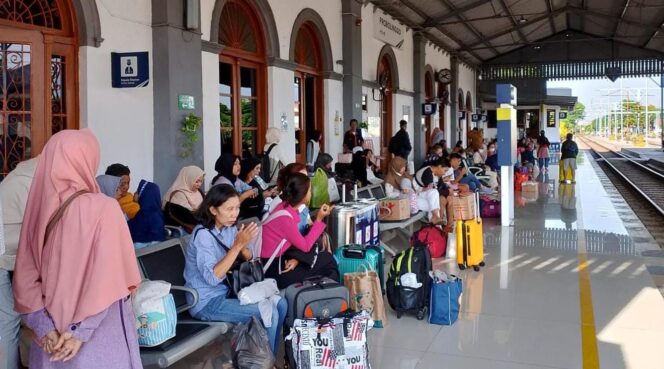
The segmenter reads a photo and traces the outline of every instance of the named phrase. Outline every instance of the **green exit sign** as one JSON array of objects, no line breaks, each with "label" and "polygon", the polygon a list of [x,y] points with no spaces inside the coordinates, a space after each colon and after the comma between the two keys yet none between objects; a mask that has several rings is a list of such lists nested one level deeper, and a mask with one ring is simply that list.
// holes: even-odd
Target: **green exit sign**
[{"label": "green exit sign", "polygon": [[195,108],[195,100],[193,96],[189,95],[178,95],[178,109],[181,110],[194,110]]}]

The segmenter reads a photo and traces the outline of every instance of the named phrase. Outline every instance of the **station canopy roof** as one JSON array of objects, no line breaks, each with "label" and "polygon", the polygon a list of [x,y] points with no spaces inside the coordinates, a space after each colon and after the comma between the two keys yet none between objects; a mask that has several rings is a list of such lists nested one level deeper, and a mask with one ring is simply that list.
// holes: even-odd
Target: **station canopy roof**
[{"label": "station canopy roof", "polygon": [[[658,75],[664,71],[664,0],[371,0],[374,4],[416,32],[420,32],[431,42],[457,56],[468,65],[482,68],[482,73],[491,80],[495,75],[497,67],[548,66],[549,69],[525,74],[548,79],[579,77],[598,78],[606,73],[606,69],[614,66],[620,69],[620,75]],[[563,72],[550,67],[559,64],[576,65],[572,70]]]}]

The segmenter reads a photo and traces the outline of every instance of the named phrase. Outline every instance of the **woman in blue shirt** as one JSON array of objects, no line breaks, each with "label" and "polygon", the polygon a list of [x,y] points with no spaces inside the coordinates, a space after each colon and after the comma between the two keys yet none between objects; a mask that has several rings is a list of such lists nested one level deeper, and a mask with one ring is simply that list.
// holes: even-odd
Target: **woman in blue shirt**
[{"label": "woman in blue shirt", "polygon": [[[186,261],[184,275],[187,287],[195,289],[200,297],[197,304],[190,309],[191,316],[204,321],[219,321],[241,323],[249,321],[253,315],[259,319],[261,315],[257,304],[241,305],[238,299],[227,298],[228,287],[225,281],[227,273],[237,259],[250,260],[253,256],[249,246],[257,237],[257,225],[253,223],[239,228],[235,226],[240,207],[239,196],[231,185],[221,184],[211,188],[200,207],[197,214],[201,222],[195,229],[186,251]],[[278,339],[287,309],[286,299],[281,299],[272,313],[271,326],[266,328],[272,349],[275,356],[278,348]],[[187,297],[191,304],[191,297]],[[229,250],[227,252],[222,244]]]}]

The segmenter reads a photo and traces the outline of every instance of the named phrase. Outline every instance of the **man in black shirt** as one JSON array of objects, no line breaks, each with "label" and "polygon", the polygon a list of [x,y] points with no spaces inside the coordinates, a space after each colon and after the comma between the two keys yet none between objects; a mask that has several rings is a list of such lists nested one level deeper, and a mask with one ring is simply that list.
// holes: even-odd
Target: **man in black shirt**
[{"label": "man in black shirt", "polygon": [[407,160],[412,148],[411,144],[407,130],[407,122],[404,120],[400,120],[400,129],[390,140],[388,148],[389,152],[396,156],[399,156]]},{"label": "man in black shirt", "polygon": [[578,146],[573,140],[573,133],[568,133],[566,137],[566,141],[562,143],[561,150],[560,177],[560,183],[575,183],[576,159],[579,151]]}]

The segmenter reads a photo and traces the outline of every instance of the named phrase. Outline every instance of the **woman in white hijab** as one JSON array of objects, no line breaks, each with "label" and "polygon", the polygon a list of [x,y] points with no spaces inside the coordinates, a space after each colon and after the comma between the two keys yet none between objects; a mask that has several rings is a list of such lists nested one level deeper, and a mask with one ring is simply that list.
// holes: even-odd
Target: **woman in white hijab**
[{"label": "woman in white hijab", "polygon": [[289,163],[279,144],[281,136],[281,131],[275,127],[267,128],[266,135],[266,143],[263,150],[264,155],[267,154],[270,159],[270,173],[269,184],[275,184],[276,182],[279,170]]}]

